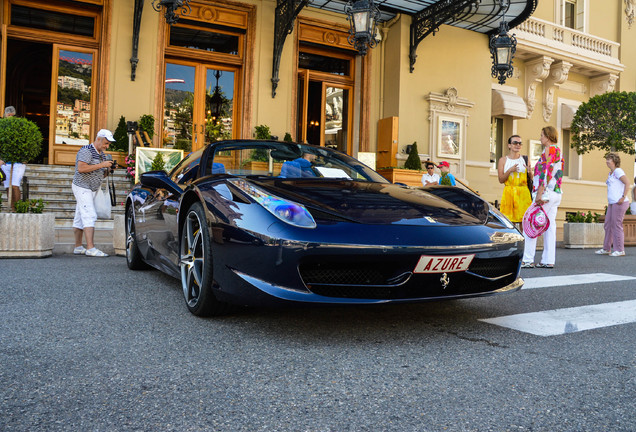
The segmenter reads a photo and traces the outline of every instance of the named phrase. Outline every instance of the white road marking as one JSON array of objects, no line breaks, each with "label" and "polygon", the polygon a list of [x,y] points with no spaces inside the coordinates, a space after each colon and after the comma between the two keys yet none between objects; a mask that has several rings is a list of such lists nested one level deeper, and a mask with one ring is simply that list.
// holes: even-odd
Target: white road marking
[{"label": "white road marking", "polygon": [[552,336],[610,326],[636,322],[636,300],[626,301],[552,310],[505,316],[479,320],[489,323],[540,336]]},{"label": "white road marking", "polygon": [[572,275],[554,276],[542,277],[524,278],[525,283],[524,284],[523,289],[531,289],[583,284],[611,282],[617,281],[634,280],[636,277],[602,273],[593,273],[589,274],[582,274]]}]

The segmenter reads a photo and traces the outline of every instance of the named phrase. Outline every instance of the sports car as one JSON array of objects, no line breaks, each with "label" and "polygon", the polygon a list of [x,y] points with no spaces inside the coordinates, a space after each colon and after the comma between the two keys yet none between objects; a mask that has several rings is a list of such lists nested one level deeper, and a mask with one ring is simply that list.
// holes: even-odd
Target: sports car
[{"label": "sports car", "polygon": [[513,292],[521,288],[523,281],[519,276],[524,240],[512,223],[480,197],[465,188],[446,186],[416,188],[393,184],[354,158],[329,148],[266,140],[230,140],[213,143],[188,155],[169,173],[162,171],[144,172],[125,201],[127,267],[134,270],[151,266],[180,279],[187,308],[197,316],[225,314],[237,305],[264,305],[301,303],[364,304],[451,299]]}]

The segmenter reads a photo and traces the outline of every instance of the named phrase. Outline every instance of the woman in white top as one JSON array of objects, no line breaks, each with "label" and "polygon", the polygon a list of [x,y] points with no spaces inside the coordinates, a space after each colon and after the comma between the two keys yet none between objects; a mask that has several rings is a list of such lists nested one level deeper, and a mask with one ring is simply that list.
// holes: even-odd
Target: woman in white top
[{"label": "woman in white top", "polygon": [[627,209],[629,205],[629,200],[628,196],[630,191],[628,180],[624,172],[620,167],[620,157],[614,153],[608,153],[606,156],[606,163],[610,171],[607,181],[607,188],[608,206],[604,224],[605,236],[603,248],[595,252],[597,255],[608,254],[612,257],[624,256],[624,241],[623,220]]}]

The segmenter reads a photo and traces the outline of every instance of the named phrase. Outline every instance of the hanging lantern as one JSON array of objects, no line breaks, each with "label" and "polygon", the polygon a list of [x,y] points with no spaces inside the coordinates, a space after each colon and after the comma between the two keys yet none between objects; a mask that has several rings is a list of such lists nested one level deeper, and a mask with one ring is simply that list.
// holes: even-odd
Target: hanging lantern
[{"label": "hanging lantern", "polygon": [[491,36],[489,44],[493,62],[492,71],[492,77],[497,78],[500,84],[504,84],[506,79],[512,77],[513,71],[512,61],[516,50],[517,42],[515,36],[508,33],[508,25],[504,20],[500,24],[498,34]]},{"label": "hanging lantern", "polygon": [[355,47],[361,56],[365,55],[368,48],[374,48],[377,44],[376,36],[377,28],[377,21],[380,15],[378,7],[374,4],[373,0],[357,0],[353,2],[349,1],[345,7],[345,11],[350,25],[350,30],[348,38],[348,42]]}]

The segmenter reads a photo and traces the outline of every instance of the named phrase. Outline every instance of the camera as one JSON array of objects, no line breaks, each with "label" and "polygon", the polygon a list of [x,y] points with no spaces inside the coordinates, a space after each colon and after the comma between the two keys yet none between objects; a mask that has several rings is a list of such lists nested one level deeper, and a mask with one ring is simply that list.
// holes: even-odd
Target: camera
[{"label": "camera", "polygon": [[138,123],[134,121],[127,121],[126,126],[127,124],[127,133],[132,134],[134,134],[138,129]]},{"label": "camera", "polygon": [[111,155],[107,154],[106,156],[105,154],[105,160],[110,161],[114,162],[113,163],[110,168],[110,172],[113,173],[114,171],[118,166],[118,164],[116,160],[113,160]]}]

